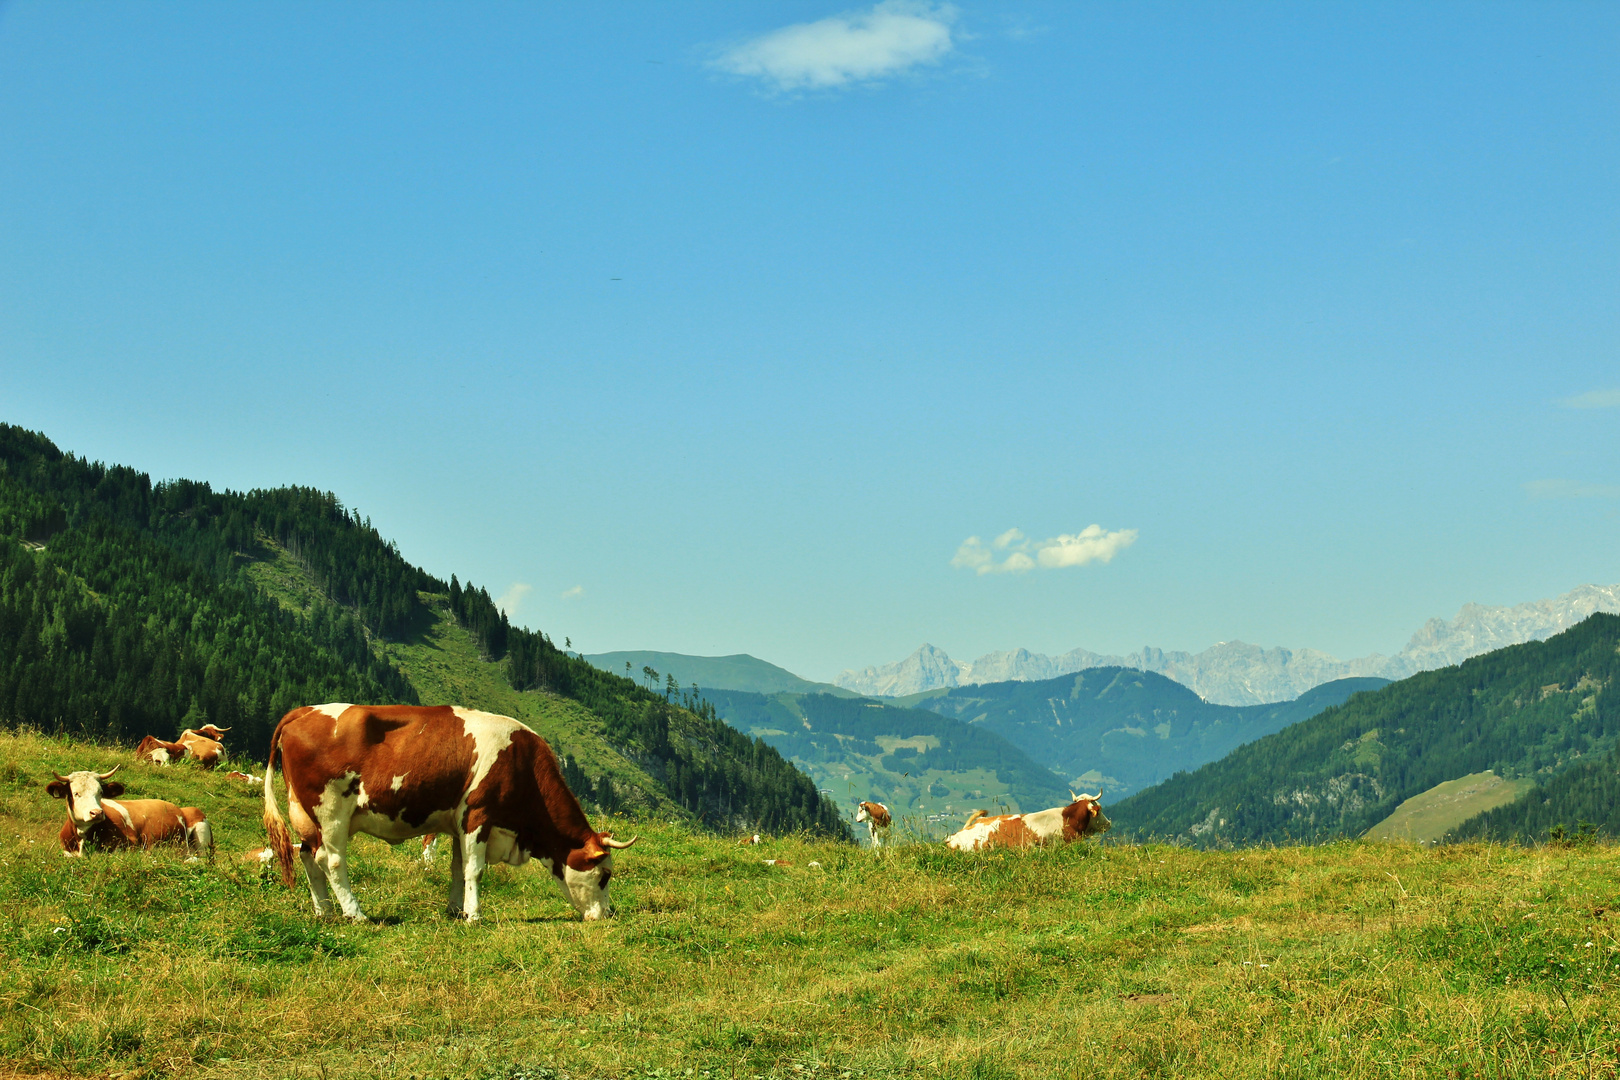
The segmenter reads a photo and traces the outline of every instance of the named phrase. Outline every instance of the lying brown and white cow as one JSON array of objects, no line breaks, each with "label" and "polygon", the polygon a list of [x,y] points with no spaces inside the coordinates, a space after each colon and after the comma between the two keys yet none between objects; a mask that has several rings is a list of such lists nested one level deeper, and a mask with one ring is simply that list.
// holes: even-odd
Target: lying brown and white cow
[{"label": "lying brown and white cow", "polygon": [[56,773],[46,789],[51,796],[67,800],[68,816],[59,836],[65,856],[82,857],[88,845],[111,850],[123,847],[140,847],[147,850],[157,843],[176,842],[212,858],[213,846],[211,827],[199,807],[180,807],[164,800],[120,800],[125,785],[110,779],[116,768],[108,772],[78,771],[65,776]]},{"label": "lying brown and white cow", "polygon": [[1100,810],[1101,791],[1096,796],[1076,795],[1069,805],[1023,814],[988,816],[981,810],[974,812],[961,830],[947,838],[946,844],[953,849],[965,851],[1003,847],[1020,848],[1053,841],[1071,842],[1089,835],[1101,834],[1111,828],[1111,823]]},{"label": "lying brown and white cow", "polygon": [[136,757],[143,761],[165,766],[181,760],[188,755],[186,749],[180,742],[166,742],[148,734],[136,748]]},{"label": "lying brown and white cow", "polygon": [[198,729],[187,729],[181,733],[177,741],[198,764],[209,769],[215,768],[223,758],[225,749],[221,740],[223,734],[230,728],[219,728],[211,723]]},{"label": "lying brown and white cow", "polygon": [[585,920],[612,914],[608,893],[613,850],[632,846],[591,829],[549,746],[540,736],[510,717],[447,706],[366,706],[331,704],[294,709],[282,719],[272,736],[264,790],[264,821],[286,885],[293,885],[292,838],[274,797],[273,781],[278,753],[287,783],[291,829],[295,831],[317,913],[331,914],[330,888],[343,915],[358,922],[366,917],[348,882],[347,852],[350,835],[361,832],[395,843],[430,832],[447,832],[453,849],[447,915],[478,919],[478,884],[489,863],[520,865],[532,858],[545,865]]},{"label": "lying brown and white cow", "polygon": [[854,821],[858,823],[864,822],[868,823],[872,848],[880,848],[884,838],[892,825],[892,818],[886,805],[878,802],[860,802]]}]

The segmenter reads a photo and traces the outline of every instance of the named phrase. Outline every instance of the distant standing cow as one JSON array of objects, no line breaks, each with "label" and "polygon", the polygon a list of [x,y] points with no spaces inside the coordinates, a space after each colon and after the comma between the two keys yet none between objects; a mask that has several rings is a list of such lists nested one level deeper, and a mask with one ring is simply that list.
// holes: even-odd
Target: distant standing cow
[{"label": "distant standing cow", "polygon": [[478,884],[487,864],[502,862],[518,866],[532,858],[545,865],[584,920],[596,920],[612,913],[608,893],[613,851],[633,845],[592,829],[563,778],[555,755],[541,737],[512,718],[455,707],[326,705],[292,709],[272,734],[264,788],[264,821],[286,885],[293,885],[293,839],[274,797],[273,780],[278,754],[287,784],[289,814],[318,914],[332,913],[331,892],[343,914],[356,922],[366,917],[347,880],[347,849],[350,836],[360,832],[395,843],[430,832],[447,832],[453,849],[447,915],[479,918]]},{"label": "distant standing cow", "polygon": [[150,848],[158,843],[177,842],[212,859],[213,843],[211,828],[200,808],[182,807],[163,800],[119,800],[125,785],[110,779],[117,767],[103,774],[87,770],[54,776],[55,780],[47,785],[48,794],[67,801],[68,816],[59,835],[64,855],[81,858],[90,846],[111,850],[123,847]]},{"label": "distant standing cow", "polygon": [[892,818],[886,805],[878,802],[860,802],[855,819],[856,823],[868,823],[872,848],[880,848],[892,824]]},{"label": "distant standing cow", "polygon": [[1025,814],[988,816],[981,810],[974,812],[961,830],[947,838],[946,843],[951,848],[964,851],[1002,847],[1021,848],[1053,841],[1071,842],[1089,835],[1100,834],[1113,827],[1100,810],[1100,791],[1097,796],[1079,795],[1068,805]]}]

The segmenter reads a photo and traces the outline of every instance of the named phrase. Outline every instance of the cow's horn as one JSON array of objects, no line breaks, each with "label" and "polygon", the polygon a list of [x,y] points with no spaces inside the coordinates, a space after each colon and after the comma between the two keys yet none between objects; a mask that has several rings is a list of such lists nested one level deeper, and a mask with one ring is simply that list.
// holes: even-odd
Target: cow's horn
[{"label": "cow's horn", "polygon": [[602,844],[607,847],[613,849],[623,849],[631,847],[639,838],[639,836],[632,837],[631,841],[618,841],[613,839],[610,834],[603,834],[600,838]]},{"label": "cow's horn", "polygon": [[1068,790],[1071,796],[1071,800],[1075,801],[1079,801],[1082,797],[1074,792],[1072,788]]},{"label": "cow's horn", "polygon": [[105,773],[97,774],[99,780],[107,780],[122,766],[114,766],[113,769]]},{"label": "cow's horn", "polygon": [[232,729],[228,727],[219,727],[214,724],[215,730],[221,733],[227,732]]},{"label": "cow's horn", "polygon": [[69,778],[53,772],[53,775],[57,781],[65,783],[70,783]]}]

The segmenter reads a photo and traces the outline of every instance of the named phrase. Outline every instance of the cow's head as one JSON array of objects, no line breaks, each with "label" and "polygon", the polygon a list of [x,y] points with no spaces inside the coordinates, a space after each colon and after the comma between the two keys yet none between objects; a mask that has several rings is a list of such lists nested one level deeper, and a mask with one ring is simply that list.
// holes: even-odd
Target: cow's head
[{"label": "cow's head", "polygon": [[1063,808],[1062,815],[1064,823],[1063,835],[1065,840],[1072,840],[1088,835],[1100,834],[1112,828],[1111,822],[1103,814],[1100,808],[1101,790],[1096,796],[1076,795],[1070,790],[1075,801]]},{"label": "cow's head", "polygon": [[612,873],[612,851],[633,846],[638,836],[626,842],[614,840],[610,833],[598,833],[591,836],[583,846],[570,852],[562,869],[562,885],[569,900],[587,922],[613,915],[614,910],[608,895],[608,888]]},{"label": "cow's head", "polygon": [[67,800],[69,819],[81,836],[106,814],[101,800],[117,798],[124,793],[124,785],[109,779],[117,770],[116,766],[112,770],[100,774],[87,770],[74,772],[66,776],[52,773],[55,778],[46,788],[48,795]]},{"label": "cow's head", "polygon": [[223,734],[232,729],[228,728],[220,728],[211,723],[195,729],[195,733],[203,735],[211,739],[218,741],[222,740]]}]

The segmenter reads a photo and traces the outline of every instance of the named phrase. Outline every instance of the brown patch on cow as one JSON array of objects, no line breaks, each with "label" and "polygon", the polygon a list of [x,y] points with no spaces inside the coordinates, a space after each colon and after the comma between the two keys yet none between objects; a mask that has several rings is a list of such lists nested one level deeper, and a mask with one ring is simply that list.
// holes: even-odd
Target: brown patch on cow
[{"label": "brown patch on cow", "polygon": [[1026,848],[1040,843],[1040,837],[1025,825],[1022,814],[1017,815],[1007,815],[986,819],[997,823],[981,846],[986,849],[995,848]]},{"label": "brown patch on cow", "polygon": [[188,756],[186,749],[180,742],[167,742],[150,735],[146,735],[136,749],[136,754],[139,759],[150,764],[163,764],[154,757],[155,752],[162,751],[168,753],[169,763],[177,762]]},{"label": "brown patch on cow", "polygon": [[[211,769],[217,766],[224,753],[223,743],[199,733],[189,728],[181,733],[177,741],[191,758],[203,767]],[[218,730],[209,725],[205,730]]]}]

